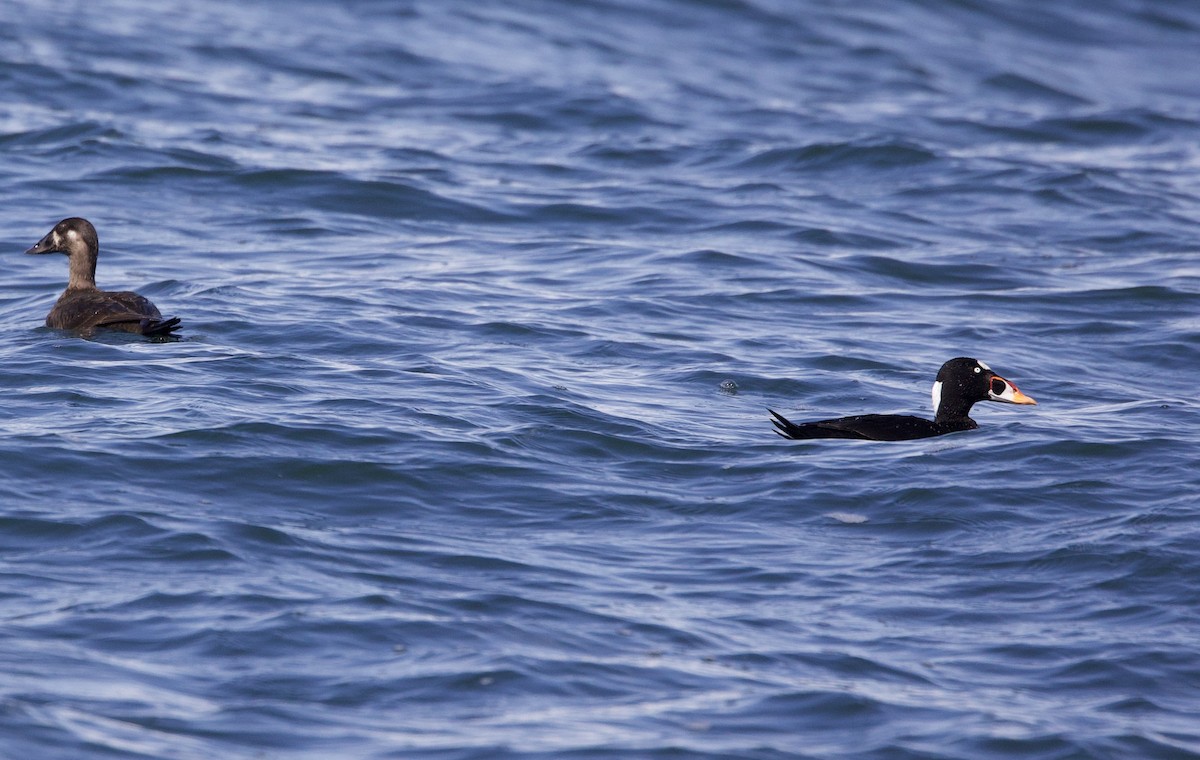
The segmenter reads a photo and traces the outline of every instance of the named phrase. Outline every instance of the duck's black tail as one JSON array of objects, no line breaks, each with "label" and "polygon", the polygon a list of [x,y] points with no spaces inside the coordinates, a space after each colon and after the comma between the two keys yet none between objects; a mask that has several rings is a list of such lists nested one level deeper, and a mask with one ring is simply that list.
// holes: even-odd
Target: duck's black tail
[{"label": "duck's black tail", "polygon": [[173,331],[177,330],[181,323],[181,319],[177,317],[171,317],[166,319],[156,319],[146,318],[141,321],[141,331],[142,335],[150,337],[175,337]]},{"label": "duck's black tail", "polygon": [[808,438],[803,433],[801,426],[797,425],[773,410],[767,409],[772,416],[772,421],[774,425],[776,433],[785,438],[792,439],[799,439]]}]

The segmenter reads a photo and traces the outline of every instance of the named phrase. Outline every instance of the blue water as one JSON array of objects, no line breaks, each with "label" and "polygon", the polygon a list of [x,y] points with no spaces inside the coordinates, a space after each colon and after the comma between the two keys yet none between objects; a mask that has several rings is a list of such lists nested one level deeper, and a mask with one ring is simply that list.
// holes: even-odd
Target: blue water
[{"label": "blue water", "polygon": [[[1200,6],[1190,2],[976,0],[836,3],[755,0],[212,2],[0,2],[0,359],[0,758],[736,758],[761,759],[1200,758],[1200,403]],[[929,413],[929,385],[943,360],[979,357],[1040,402],[1037,407],[978,405],[979,430],[911,443],[792,442],[773,435],[766,408],[799,420],[868,412]],[[66,277],[65,260],[20,254],[65,216],[87,216],[100,231],[100,286],[137,289],[185,324],[180,342],[71,336],[41,326]]]}]

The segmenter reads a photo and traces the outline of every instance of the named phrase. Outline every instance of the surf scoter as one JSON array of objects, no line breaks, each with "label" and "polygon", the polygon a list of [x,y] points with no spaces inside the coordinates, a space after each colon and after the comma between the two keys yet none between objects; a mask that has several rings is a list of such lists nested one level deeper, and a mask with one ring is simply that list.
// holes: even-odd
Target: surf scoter
[{"label": "surf scoter", "polygon": [[935,417],[932,421],[914,416],[873,414],[796,424],[769,408],[777,434],[790,439],[809,439],[830,438],[886,441],[913,440],[978,428],[977,423],[968,416],[973,404],[978,401],[992,401],[1029,405],[1036,404],[1035,400],[1025,395],[1011,382],[996,374],[984,363],[975,359],[962,357],[947,361],[940,369],[933,385],[932,396]]},{"label": "surf scoter", "polygon": [[69,283],[47,316],[46,325],[51,328],[76,331],[86,336],[93,334],[96,329],[108,329],[159,337],[171,336],[182,321],[175,316],[164,320],[158,309],[148,299],[134,292],[100,290],[95,283],[95,272],[98,254],[98,235],[89,220],[75,217],[62,220],[36,244],[27,250],[27,254],[65,253],[69,261]]}]

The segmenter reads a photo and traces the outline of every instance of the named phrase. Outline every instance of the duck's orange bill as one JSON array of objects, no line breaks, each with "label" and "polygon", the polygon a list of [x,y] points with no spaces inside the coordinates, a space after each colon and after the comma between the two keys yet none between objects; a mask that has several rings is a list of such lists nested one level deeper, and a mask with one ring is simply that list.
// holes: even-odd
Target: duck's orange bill
[{"label": "duck's orange bill", "polygon": [[1019,390],[1015,385],[1008,381],[1007,382],[1011,391],[1011,398],[1006,399],[1015,404],[1035,405],[1038,403],[1033,398],[1026,395]]}]

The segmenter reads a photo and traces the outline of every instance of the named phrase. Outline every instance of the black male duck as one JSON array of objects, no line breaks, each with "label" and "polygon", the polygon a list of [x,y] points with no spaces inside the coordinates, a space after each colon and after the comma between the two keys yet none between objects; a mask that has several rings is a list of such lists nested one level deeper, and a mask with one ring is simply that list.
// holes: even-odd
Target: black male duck
[{"label": "black male duck", "polygon": [[830,438],[884,441],[913,440],[978,428],[977,423],[968,416],[976,401],[990,401],[1028,405],[1036,404],[1035,400],[1024,394],[1013,383],[998,375],[982,362],[972,358],[959,357],[946,362],[940,369],[932,389],[932,398],[935,416],[933,421],[913,416],[872,414],[802,423],[794,423],[770,409],[777,434],[790,439],[807,439]]}]

